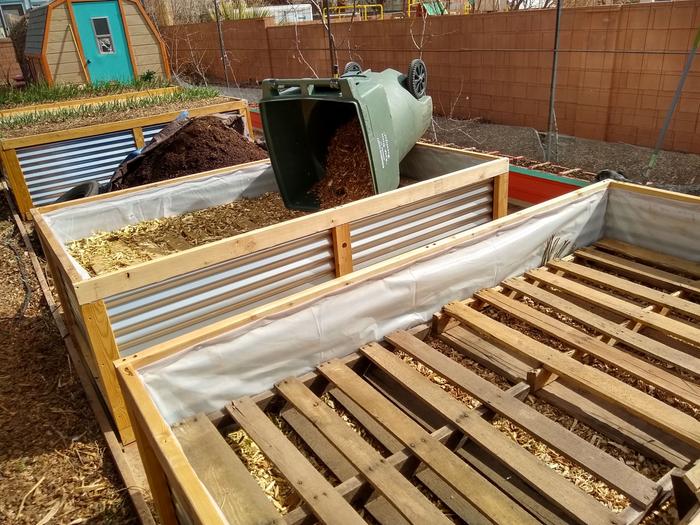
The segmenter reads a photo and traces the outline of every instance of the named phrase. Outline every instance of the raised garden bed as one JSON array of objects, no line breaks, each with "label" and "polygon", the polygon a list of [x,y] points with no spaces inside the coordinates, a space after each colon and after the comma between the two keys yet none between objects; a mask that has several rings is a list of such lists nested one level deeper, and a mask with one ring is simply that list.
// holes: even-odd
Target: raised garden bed
[{"label": "raised garden bed", "polygon": [[151,116],[174,110],[187,110],[207,105],[212,105],[228,101],[228,97],[223,97],[213,88],[196,88],[170,90],[160,93],[140,93],[124,98],[115,98],[99,102],[87,101],[80,105],[72,105],[8,115],[0,117],[0,138],[14,138],[31,136],[39,133],[56,132],[88,126],[93,124],[119,120],[126,114],[133,118]]},{"label": "raised garden bed", "polygon": [[43,112],[56,112],[68,108],[90,105],[97,105],[117,101],[122,101],[148,97],[159,96],[179,92],[181,88],[173,86],[131,91],[81,98],[70,99],[52,102],[45,102],[33,104],[12,106],[0,109],[0,118],[6,118],[30,113]]},{"label": "raised garden bed", "polygon": [[[148,140],[182,112],[182,104],[178,104],[156,114],[38,134],[30,136],[0,139],[2,167],[20,211],[27,218],[30,208],[52,203],[67,190],[80,183],[91,181],[106,182],[126,155],[137,148],[143,147]],[[191,116],[209,115],[216,113],[237,113],[244,116],[247,129],[251,130],[248,111],[245,101],[236,99],[225,99],[221,102],[188,109]]]},{"label": "raised garden bed", "polygon": [[95,101],[99,99],[107,100],[111,97],[127,97],[149,92],[154,93],[166,89],[171,90],[176,88],[171,87],[169,81],[156,79],[149,81],[138,80],[131,82],[120,82],[116,81],[82,85],[76,84],[55,84],[51,86],[39,83],[32,84],[22,89],[6,87],[0,89],[0,114],[4,114],[14,111],[25,111],[35,109],[49,108],[63,105]]},{"label": "raised garden bed", "polygon": [[[224,523],[233,516],[242,521],[353,523],[368,515],[381,523],[449,523],[448,514],[471,523],[637,523],[671,495],[671,472],[682,474],[700,455],[699,388],[700,306],[700,236],[691,225],[700,205],[700,198],[605,181],[268,304],[115,362],[158,511],[165,522],[179,509],[194,523]],[[264,473],[257,471],[255,456],[262,452],[269,462]],[[264,489],[272,484],[279,488],[267,496]]]},{"label": "raised garden bed", "polygon": [[71,326],[71,331],[99,381],[124,439],[129,441],[128,423],[110,361],[162,343],[205,326],[215,325],[219,320],[284,297],[484,223],[507,213],[507,160],[428,145],[417,145],[402,165],[404,178],[418,180],[397,190],[180,251],[93,277],[70,256],[66,247],[72,242],[100,231],[112,231],[147,220],[162,219],[276,191],[274,175],[267,160],[89,198],[73,203],[57,204],[34,210],[32,215]]}]

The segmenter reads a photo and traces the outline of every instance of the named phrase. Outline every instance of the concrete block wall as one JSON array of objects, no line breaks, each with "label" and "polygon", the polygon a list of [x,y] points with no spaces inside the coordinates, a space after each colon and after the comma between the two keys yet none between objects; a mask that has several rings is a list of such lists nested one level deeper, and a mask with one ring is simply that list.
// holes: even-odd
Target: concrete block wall
[{"label": "concrete block wall", "polygon": [[[341,69],[349,59],[376,70],[392,67],[404,72],[412,58],[422,56],[429,67],[429,88],[437,113],[460,118],[481,117],[497,123],[528,126],[545,131],[547,124],[555,18],[553,9],[488,14],[335,23],[333,29]],[[556,103],[558,131],[580,137],[650,146],[654,144],[700,21],[700,0],[564,9],[562,20]],[[293,26],[275,26],[272,21],[224,22],[225,41],[238,82],[258,81],[268,77],[328,76],[330,71],[327,36],[319,22]],[[695,60],[663,148],[700,154],[700,56]],[[196,26],[201,51],[212,62],[211,79],[222,79],[215,24],[167,27],[165,34],[171,42],[175,33]]]},{"label": "concrete block wall", "polygon": [[14,77],[23,74],[17,61],[13,44],[10,38],[2,38],[0,41],[0,85],[13,85],[13,81]]}]

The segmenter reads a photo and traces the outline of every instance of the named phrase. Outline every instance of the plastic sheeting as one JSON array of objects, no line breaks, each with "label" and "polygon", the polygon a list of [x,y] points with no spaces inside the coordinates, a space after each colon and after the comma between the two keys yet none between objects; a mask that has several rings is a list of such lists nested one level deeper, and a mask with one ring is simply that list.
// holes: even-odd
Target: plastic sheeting
[{"label": "plastic sheeting", "polygon": [[631,191],[611,190],[605,223],[605,236],[637,245],[649,249],[659,251],[691,261],[700,261],[700,215],[697,204],[673,199],[664,199],[650,195]]},{"label": "plastic sheeting", "polygon": [[219,409],[228,401],[244,395],[253,395],[271,387],[277,381],[285,377],[303,374],[328,359],[347,355],[368,342],[381,339],[390,332],[425,322],[448,301],[471,296],[476,290],[495,285],[504,279],[541,265],[545,245],[552,235],[568,241],[576,247],[588,245],[601,237],[604,231],[608,193],[602,186],[600,191],[554,209],[535,212],[499,229],[497,233],[472,231],[465,242],[438,255],[410,262],[403,267],[344,288],[340,291],[252,323],[138,370],[165,420],[172,423],[199,412]]},{"label": "plastic sheeting", "polygon": [[255,165],[239,168],[207,177],[145,189],[126,195],[117,195],[107,199],[79,204],[49,212],[43,216],[61,243],[66,243],[89,236],[100,231],[111,231],[146,220],[179,215],[188,212],[229,203],[241,198],[253,198],[270,191],[278,191],[273,171],[268,160]]}]

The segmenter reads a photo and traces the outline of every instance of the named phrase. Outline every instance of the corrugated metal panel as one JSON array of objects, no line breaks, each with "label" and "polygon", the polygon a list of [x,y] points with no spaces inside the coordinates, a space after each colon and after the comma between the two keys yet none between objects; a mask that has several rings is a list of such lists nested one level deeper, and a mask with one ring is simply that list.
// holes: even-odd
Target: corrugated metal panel
[{"label": "corrugated metal panel", "polygon": [[353,268],[359,269],[430,243],[469,229],[492,220],[492,182],[488,181],[459,189],[368,217],[351,223],[351,241],[353,253]]},{"label": "corrugated metal panel", "polygon": [[126,356],[145,348],[224,318],[334,278],[334,264],[331,240],[326,231],[305,238],[169,279],[128,292],[110,297],[105,300],[112,327],[121,355]]},{"label": "corrugated metal panel", "polygon": [[77,184],[89,181],[107,182],[126,155],[135,149],[132,131],[125,131],[17,149],[17,155],[34,205],[42,205],[54,202],[59,196]]},{"label": "corrugated metal panel", "polygon": [[155,125],[142,128],[145,144],[147,145],[150,140],[159,132],[166,126],[162,124]]}]

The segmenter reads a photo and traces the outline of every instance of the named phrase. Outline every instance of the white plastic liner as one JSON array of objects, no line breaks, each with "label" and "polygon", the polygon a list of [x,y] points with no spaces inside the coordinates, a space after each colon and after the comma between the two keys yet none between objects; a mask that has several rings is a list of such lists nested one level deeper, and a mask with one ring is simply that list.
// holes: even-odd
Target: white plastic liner
[{"label": "white plastic liner", "polygon": [[261,320],[188,349],[139,370],[145,384],[163,416],[170,424],[199,412],[219,409],[228,401],[244,395],[253,395],[271,387],[280,379],[305,373],[328,359],[347,355],[370,341],[380,340],[390,332],[425,322],[447,302],[469,296],[479,289],[495,285],[504,279],[541,265],[546,241],[554,235],[579,247],[588,245],[603,236],[608,194],[602,187],[601,191],[553,209],[525,216],[494,234],[487,232],[439,255],[410,263],[404,267],[342,289],[334,294],[311,301],[297,308]]},{"label": "white plastic liner", "polygon": [[690,261],[700,261],[700,207],[693,203],[671,199],[665,199],[642,193],[613,189],[610,194],[606,215],[605,236],[634,244],[638,246],[676,256]]},{"label": "white plastic liner", "polygon": [[233,168],[229,171],[195,180],[190,180],[148,189],[122,196],[116,195],[112,198],[86,203],[55,210],[44,215],[45,220],[57,237],[63,244],[92,235],[101,231],[111,231],[146,220],[179,215],[184,213],[229,203],[241,198],[253,198],[267,192],[278,191],[273,171],[268,161],[242,168]]}]

